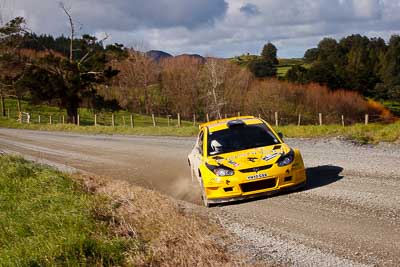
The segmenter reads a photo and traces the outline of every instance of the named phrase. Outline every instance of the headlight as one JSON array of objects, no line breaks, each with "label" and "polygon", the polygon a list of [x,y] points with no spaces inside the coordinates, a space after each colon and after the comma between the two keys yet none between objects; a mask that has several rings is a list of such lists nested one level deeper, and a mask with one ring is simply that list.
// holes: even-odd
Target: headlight
[{"label": "headlight", "polygon": [[211,165],[206,163],[207,168],[211,171],[216,175],[219,177],[228,176],[233,176],[234,174],[234,170],[224,166],[217,166]]},{"label": "headlight", "polygon": [[277,162],[280,167],[286,166],[290,164],[294,161],[294,152],[292,149],[286,154],[281,156]]}]

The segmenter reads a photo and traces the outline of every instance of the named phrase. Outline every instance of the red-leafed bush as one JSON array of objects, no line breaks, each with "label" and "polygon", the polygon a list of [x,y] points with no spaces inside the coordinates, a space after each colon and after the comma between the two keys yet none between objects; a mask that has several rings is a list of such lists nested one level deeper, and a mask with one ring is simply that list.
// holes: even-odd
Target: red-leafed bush
[{"label": "red-leafed bush", "polygon": [[323,117],[323,123],[341,123],[341,117],[344,116],[345,124],[352,123],[361,122],[365,119],[365,114],[369,114],[371,121],[375,121],[386,122],[393,121],[394,117],[388,110],[378,103],[370,100],[368,101],[356,92],[345,90],[339,90],[331,91],[327,87],[315,84],[300,85],[274,79],[258,81],[253,82],[247,94],[245,101],[245,112],[252,114],[259,114],[271,121],[275,120],[275,112],[278,112],[280,123],[285,124],[293,124],[298,122],[299,113],[301,116],[301,124],[314,124],[318,123],[320,112]]}]

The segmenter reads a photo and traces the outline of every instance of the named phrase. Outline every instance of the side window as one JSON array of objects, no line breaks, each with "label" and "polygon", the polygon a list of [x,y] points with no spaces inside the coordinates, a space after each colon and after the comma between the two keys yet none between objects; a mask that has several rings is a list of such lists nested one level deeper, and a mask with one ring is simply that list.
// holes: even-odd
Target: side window
[{"label": "side window", "polygon": [[203,155],[203,145],[204,133],[202,130],[200,134],[199,133],[198,144],[198,150],[201,155]]}]

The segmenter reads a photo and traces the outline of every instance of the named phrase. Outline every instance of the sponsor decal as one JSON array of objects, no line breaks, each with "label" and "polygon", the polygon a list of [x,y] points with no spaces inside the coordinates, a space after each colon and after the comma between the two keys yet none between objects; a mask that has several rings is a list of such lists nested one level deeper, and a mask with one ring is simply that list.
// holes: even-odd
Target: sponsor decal
[{"label": "sponsor decal", "polygon": [[264,161],[268,161],[276,157],[281,155],[281,153],[279,153],[275,152],[275,153],[265,156],[263,158]]},{"label": "sponsor decal", "polygon": [[234,166],[235,167],[237,167],[241,165],[231,160],[229,160],[228,163]]},{"label": "sponsor decal", "polygon": [[247,177],[248,180],[251,180],[263,178],[267,177],[267,174],[265,173],[261,173],[263,174],[258,174],[250,176]]}]

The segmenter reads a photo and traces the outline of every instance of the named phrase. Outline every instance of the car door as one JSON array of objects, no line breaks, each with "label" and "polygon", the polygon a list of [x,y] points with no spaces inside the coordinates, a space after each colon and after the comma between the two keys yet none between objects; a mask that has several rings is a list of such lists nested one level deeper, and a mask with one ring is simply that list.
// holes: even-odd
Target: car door
[{"label": "car door", "polygon": [[195,175],[200,182],[200,180],[199,169],[202,162],[203,153],[204,141],[204,131],[202,130],[199,134],[199,136],[195,147],[193,153],[193,170]]}]

